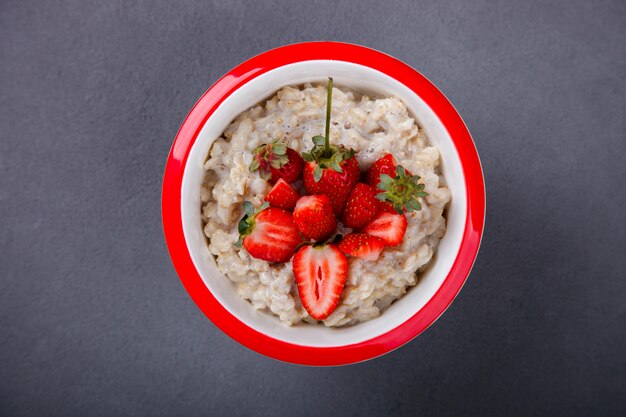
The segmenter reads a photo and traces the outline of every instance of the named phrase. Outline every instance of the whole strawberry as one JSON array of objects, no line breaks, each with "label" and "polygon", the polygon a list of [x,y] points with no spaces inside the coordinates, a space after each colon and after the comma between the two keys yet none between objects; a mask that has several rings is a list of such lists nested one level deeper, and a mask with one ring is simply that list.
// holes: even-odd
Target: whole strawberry
[{"label": "whole strawberry", "polygon": [[250,202],[246,201],[243,205],[245,213],[238,226],[240,238],[235,245],[239,247],[243,246],[251,256],[260,259],[270,262],[287,262],[295,252],[297,247],[302,243],[302,239],[294,223],[291,212],[269,206],[265,202],[257,211]]},{"label": "whole strawberry", "polygon": [[304,162],[299,153],[292,149],[277,141],[257,147],[254,151],[253,159],[249,168],[251,172],[259,171],[260,177],[271,183],[275,183],[278,179],[282,178],[288,183],[292,183],[299,179],[303,168]]},{"label": "whole strawberry", "polygon": [[390,213],[395,213],[402,214],[407,211],[417,211],[421,210],[420,199],[429,195],[424,191],[425,185],[418,183],[420,177],[416,175],[412,175],[400,165],[397,165],[394,178],[384,173],[380,175],[380,181],[377,186],[379,192],[375,197],[381,201],[381,210]]},{"label": "whole strawberry", "polygon": [[301,197],[297,202],[293,214],[294,222],[297,228],[306,239],[318,242],[328,239],[336,229],[337,223],[332,207],[330,198],[326,195],[313,195]]},{"label": "whole strawberry", "polygon": [[375,161],[368,171],[366,175],[367,183],[375,187],[377,186],[380,181],[380,175],[385,174],[393,178],[395,177],[396,173],[396,168],[397,164],[395,159],[392,154],[387,154]]},{"label": "whole strawberry", "polygon": [[360,229],[365,226],[375,217],[379,210],[380,202],[376,197],[377,189],[367,184],[359,183],[355,187],[351,192],[348,198],[343,214],[342,220],[345,225],[354,229]]},{"label": "whole strawberry", "polygon": [[327,194],[331,199],[333,210],[337,216],[341,215],[351,190],[359,182],[360,174],[358,162],[354,156],[355,152],[342,146],[330,145],[329,140],[330,118],[332,94],[332,78],[330,78],[328,85],[327,106],[325,135],[312,137],[314,145],[310,151],[302,155],[306,162],[303,173],[303,181],[308,194]]},{"label": "whole strawberry", "polygon": [[[333,168],[320,168],[326,164],[323,161],[319,162],[306,162],[303,172],[303,179],[306,190],[308,194],[327,194],[331,199],[332,206],[335,214],[340,216],[345,206],[349,195],[351,191],[358,182],[360,177],[360,172],[357,160],[352,156],[338,164],[342,171],[337,171]],[[319,181],[315,181],[316,172],[321,172]]]},{"label": "whole strawberry", "polygon": [[333,244],[319,245],[306,245],[299,249],[292,260],[292,264],[299,295],[302,304],[310,316],[317,320],[324,320],[332,313],[338,304],[347,278],[348,264],[346,256]]}]

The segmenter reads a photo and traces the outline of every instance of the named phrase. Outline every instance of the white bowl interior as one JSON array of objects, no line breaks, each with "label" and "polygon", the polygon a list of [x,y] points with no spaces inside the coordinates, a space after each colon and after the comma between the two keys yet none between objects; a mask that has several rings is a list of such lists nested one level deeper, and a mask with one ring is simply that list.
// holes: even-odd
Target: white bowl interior
[{"label": "white bowl interior", "polygon": [[[184,234],[194,264],[209,290],[226,309],[244,323],[262,333],[283,341],[301,345],[322,347],[343,346],[364,341],[388,332],[401,324],[419,311],[437,291],[449,272],[458,252],[466,219],[466,190],[460,159],[449,134],[433,111],[422,99],[401,83],[383,73],[365,66],[339,61],[320,60],[302,62],[277,68],[251,80],[230,95],[216,110],[205,124],[191,150],[183,176],[181,208]],[[413,117],[424,130],[430,140],[440,151],[442,159],[441,169],[453,197],[447,211],[447,230],[429,267],[422,275],[417,285],[389,307],[379,318],[352,326],[336,329],[318,325],[299,325],[290,327],[281,323],[277,317],[269,313],[255,310],[249,302],[239,297],[233,283],[220,273],[208,249],[201,222],[200,211],[200,190],[204,175],[203,164],[212,143],[224,130],[237,115],[271,96],[283,86],[302,84],[306,82],[325,82],[329,76],[333,77],[336,86],[342,86],[373,96],[397,96],[406,104]]]}]

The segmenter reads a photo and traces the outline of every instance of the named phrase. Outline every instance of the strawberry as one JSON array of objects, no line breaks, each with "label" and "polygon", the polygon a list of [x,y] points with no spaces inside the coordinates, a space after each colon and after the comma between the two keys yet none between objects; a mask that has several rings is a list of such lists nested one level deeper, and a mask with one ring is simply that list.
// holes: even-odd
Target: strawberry
[{"label": "strawberry", "polygon": [[407,218],[402,214],[395,214],[384,212],[380,212],[362,231],[362,233],[366,233],[380,238],[384,241],[386,245],[393,246],[400,244],[402,242],[407,226]]},{"label": "strawberry", "polygon": [[275,183],[278,179],[283,178],[287,183],[292,183],[298,180],[301,174],[304,162],[299,153],[292,149],[277,141],[271,143],[262,145],[254,149],[254,156],[249,168],[251,172],[259,171],[260,177],[271,183]]},{"label": "strawberry", "polygon": [[380,202],[379,209],[380,207],[380,212],[384,212],[392,214],[399,214],[394,207],[390,203],[384,202]]},{"label": "strawberry", "polygon": [[[383,173],[395,179],[397,163],[394,156],[391,154],[387,154],[375,161],[366,174],[367,183],[375,187],[377,186],[380,181],[380,177]],[[410,171],[406,170],[407,175],[412,175]]]},{"label": "strawberry", "polygon": [[293,215],[294,221],[296,226],[302,235],[307,239],[317,241],[323,241],[330,237],[335,230],[337,225],[330,198],[326,195],[314,195],[300,197],[295,207]]},{"label": "strawberry", "polygon": [[421,210],[421,204],[419,199],[429,195],[424,191],[425,185],[418,183],[420,177],[416,175],[412,175],[399,164],[395,169],[395,175],[392,177],[386,174],[381,174],[377,186],[379,192],[375,197],[381,201],[381,210],[390,213],[394,212],[401,214],[407,211],[417,211]]},{"label": "strawberry", "polygon": [[379,210],[380,202],[376,199],[377,190],[368,184],[358,183],[349,195],[343,214],[342,220],[345,225],[354,229],[359,229],[367,225],[376,215]]},{"label": "strawberry", "polygon": [[278,180],[265,197],[265,201],[269,202],[270,206],[280,208],[286,210],[293,210],[300,196],[296,190],[282,178],[279,178]]},{"label": "strawberry", "polygon": [[385,242],[381,238],[363,233],[350,233],[343,238],[339,245],[339,249],[346,255],[358,257],[369,261],[373,261],[377,260],[385,245]]},{"label": "strawberry", "polygon": [[299,295],[302,304],[310,316],[317,320],[325,320],[333,311],[339,302],[347,277],[348,263],[344,254],[332,243],[321,246],[306,245],[299,249],[292,260],[292,264]]},{"label": "strawberry", "polygon": [[351,191],[358,182],[360,177],[359,165],[356,159],[352,156],[348,160],[344,160],[339,164],[341,171],[337,171],[331,168],[323,168],[319,170],[321,174],[320,181],[315,181],[315,173],[321,165],[319,162],[307,162],[304,167],[303,178],[305,187],[308,194],[327,194],[331,199],[332,206],[335,214],[340,216],[346,204],[349,195]]},{"label": "strawberry", "polygon": [[328,79],[325,136],[314,136],[312,140],[314,144],[310,151],[302,154],[303,158],[307,162],[304,167],[303,179],[307,194],[326,194],[331,198],[333,209],[338,217],[342,212],[350,192],[359,181],[360,175],[358,162],[354,156],[355,152],[342,146],[330,145],[329,136],[332,92],[332,78]]},{"label": "strawberry", "polygon": [[240,238],[236,246],[245,248],[251,256],[270,262],[285,262],[289,260],[296,250],[297,246],[302,243],[302,239],[294,223],[290,212],[278,208],[268,207],[267,201],[257,211],[249,201],[243,203],[245,214],[238,226]]},{"label": "strawberry", "polygon": [[380,181],[380,175],[385,174],[391,177],[395,177],[396,167],[397,164],[395,159],[392,154],[387,154],[375,161],[368,171],[366,175],[367,183],[375,187],[377,186]]}]

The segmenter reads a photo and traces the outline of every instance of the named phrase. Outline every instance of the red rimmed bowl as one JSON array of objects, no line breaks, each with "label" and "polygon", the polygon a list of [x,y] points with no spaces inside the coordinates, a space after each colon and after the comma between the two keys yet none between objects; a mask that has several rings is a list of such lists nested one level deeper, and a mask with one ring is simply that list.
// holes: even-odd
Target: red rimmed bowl
[{"label": "red rimmed bowl", "polygon": [[[162,212],[165,237],[172,260],[183,285],[197,305],[211,321],[227,334],[250,349],[279,360],[306,365],[338,365],[354,363],[380,356],[410,341],[434,322],[452,302],[467,278],[479,249],[485,219],[485,188],[480,162],[472,139],[460,116],[442,93],[420,73],[395,58],[361,46],[331,42],[313,42],[285,46],[263,53],[237,66],[213,85],[201,98],[184,121],[171,148],[164,175],[162,197]],[[284,86],[313,82],[325,82],[330,75],[336,84],[374,96],[396,96],[402,99],[415,119],[441,153],[441,169],[452,195],[447,212],[447,230],[427,271],[423,273],[417,285],[394,303],[378,318],[346,328],[327,328],[321,325],[284,326],[275,316],[255,310],[249,302],[240,298],[231,282],[219,272],[207,246],[200,218],[200,190],[204,173],[203,164],[212,143],[237,115],[272,95]]]}]

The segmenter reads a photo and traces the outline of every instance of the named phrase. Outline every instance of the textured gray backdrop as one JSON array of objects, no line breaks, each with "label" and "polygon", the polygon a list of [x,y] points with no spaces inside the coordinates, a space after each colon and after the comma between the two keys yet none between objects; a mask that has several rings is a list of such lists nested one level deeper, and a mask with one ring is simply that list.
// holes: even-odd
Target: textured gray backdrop
[{"label": "textured gray backdrop", "polygon": [[[243,416],[404,415],[557,416],[626,416],[626,126],[626,3],[622,1],[376,1],[330,2],[152,1],[63,1],[0,0],[0,414],[4,416]],[[262,357],[226,337],[202,315],[181,286],[168,257],[161,229],[160,188],[165,159],[178,127],[197,98],[226,71],[255,54],[286,43],[327,39],[363,44],[390,53],[420,70],[449,96],[473,133],[485,170],[489,212],[482,248],[470,279],[450,309],[420,337],[392,354],[363,364],[331,369],[298,367]]]}]

